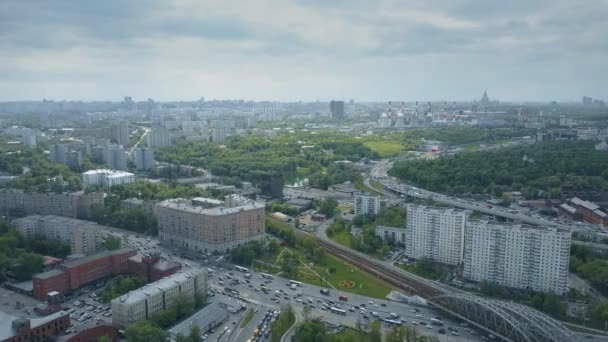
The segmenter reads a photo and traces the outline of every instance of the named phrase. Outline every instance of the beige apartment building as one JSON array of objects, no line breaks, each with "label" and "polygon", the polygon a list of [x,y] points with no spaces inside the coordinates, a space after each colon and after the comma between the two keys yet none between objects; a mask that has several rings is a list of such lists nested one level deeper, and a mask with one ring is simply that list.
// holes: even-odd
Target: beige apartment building
[{"label": "beige apartment building", "polygon": [[246,198],[236,195],[229,195],[223,205],[210,208],[185,199],[173,199],[164,201],[157,204],[156,210],[158,221],[159,237],[162,242],[195,251],[209,253],[217,251],[224,252],[250,241],[263,239],[265,232],[265,218],[264,205]]}]

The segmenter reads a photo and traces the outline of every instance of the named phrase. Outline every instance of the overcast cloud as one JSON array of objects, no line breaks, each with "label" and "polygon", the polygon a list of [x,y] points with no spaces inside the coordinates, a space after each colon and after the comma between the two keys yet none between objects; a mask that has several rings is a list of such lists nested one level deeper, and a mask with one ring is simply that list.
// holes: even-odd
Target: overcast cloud
[{"label": "overcast cloud", "polygon": [[507,100],[577,100],[584,95],[608,99],[608,0],[511,0],[507,1],[471,0],[406,0],[400,1],[378,0],[212,0],[107,0],[101,1],[63,0],[49,1],[1,0],[0,5],[0,100],[43,99],[118,100],[127,95],[139,100],[150,97],[157,100],[231,98],[278,100],[327,100],[332,98],[366,100],[402,99],[407,100],[469,100],[478,98],[485,88],[492,97]]}]

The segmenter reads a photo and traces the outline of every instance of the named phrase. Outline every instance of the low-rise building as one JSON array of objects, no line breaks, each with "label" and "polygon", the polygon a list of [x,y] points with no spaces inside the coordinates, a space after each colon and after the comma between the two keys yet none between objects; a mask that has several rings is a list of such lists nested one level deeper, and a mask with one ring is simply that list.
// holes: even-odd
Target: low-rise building
[{"label": "low-rise building", "polygon": [[114,325],[107,323],[96,322],[96,323],[91,322],[91,323],[72,328],[70,334],[60,336],[55,340],[58,342],[98,342],[101,337],[107,337],[109,342],[118,342],[118,328]]},{"label": "low-rise building", "polygon": [[248,242],[263,239],[265,232],[265,205],[237,195],[226,196],[225,204],[219,207],[207,208],[197,205],[190,200],[182,199],[173,199],[164,201],[157,204],[157,212],[159,236],[162,242],[194,251],[209,253],[217,251],[224,252]]},{"label": "low-rise building", "polygon": [[101,249],[103,244],[102,227],[94,222],[64,217],[52,215],[43,216],[37,215],[34,215],[14,220],[13,223],[19,233],[25,236],[41,235],[51,240],[58,241],[70,246],[71,254],[91,254],[96,252]]},{"label": "low-rise building", "polygon": [[402,227],[401,228],[397,227],[391,227],[379,225],[375,230],[376,236],[381,238],[385,241],[402,246],[406,246],[406,229]]},{"label": "low-rise building", "polygon": [[49,293],[55,291],[61,294],[67,293],[77,289],[82,286],[113,275],[123,274],[128,272],[128,259],[137,254],[136,248],[125,248],[113,251],[106,251],[61,264],[56,269],[32,276],[34,298],[44,300]]},{"label": "low-rise building", "polygon": [[112,310],[112,323],[122,327],[126,327],[138,321],[149,319],[159,312],[169,309],[175,306],[176,300],[180,297],[193,302],[197,296],[206,294],[207,283],[207,272],[203,269],[191,269],[191,270],[173,275],[150,284],[112,300],[111,304]]},{"label": "low-rise building", "polygon": [[583,200],[575,197],[568,200],[568,204],[576,209],[581,215],[584,221],[594,224],[603,225],[608,225],[608,214],[598,205],[592,202]]},{"label": "low-rise building", "polygon": [[90,170],[83,173],[82,174],[83,183],[85,187],[107,187],[118,186],[135,182],[135,175],[131,173],[122,171],[102,169],[96,170]]},{"label": "low-rise building", "polygon": [[149,282],[153,282],[172,275],[181,270],[181,264],[161,258],[158,252],[150,255],[136,255],[128,259],[128,272],[133,275],[137,276]]},{"label": "low-rise building", "polygon": [[45,341],[55,337],[69,328],[70,322],[69,314],[65,311],[61,311],[42,317],[30,318],[11,315],[0,311],[0,342],[14,342]]},{"label": "low-rise building", "polygon": [[192,326],[197,325],[203,332],[213,328],[221,324],[229,318],[229,311],[220,303],[212,303],[210,304],[182,322],[169,330],[170,338],[176,339],[178,335],[189,336]]}]

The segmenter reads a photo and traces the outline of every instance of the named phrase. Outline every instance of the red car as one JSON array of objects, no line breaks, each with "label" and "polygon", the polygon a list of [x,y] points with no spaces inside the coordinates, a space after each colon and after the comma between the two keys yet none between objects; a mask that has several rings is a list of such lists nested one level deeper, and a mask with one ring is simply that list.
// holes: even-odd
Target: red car
[{"label": "red car", "polygon": [[339,300],[343,301],[347,301],[348,299],[348,297],[344,295],[340,295],[342,296],[339,296]]}]

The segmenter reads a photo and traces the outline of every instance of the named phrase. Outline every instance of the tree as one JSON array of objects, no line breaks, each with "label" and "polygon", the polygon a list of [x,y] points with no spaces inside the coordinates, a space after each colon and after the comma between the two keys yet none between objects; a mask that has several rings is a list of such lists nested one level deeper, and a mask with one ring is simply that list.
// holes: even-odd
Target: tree
[{"label": "tree", "polygon": [[121,248],[121,238],[107,237],[104,242],[104,247],[108,250],[117,250]]},{"label": "tree", "polygon": [[370,342],[382,342],[382,336],[381,325],[380,321],[376,320],[371,323],[370,340]]},{"label": "tree", "polygon": [[385,340],[388,342],[401,342],[405,340],[406,334],[406,327],[399,325],[395,325],[387,331]]},{"label": "tree", "polygon": [[199,326],[195,324],[195,325],[192,326],[191,329],[189,337],[189,342],[201,342],[202,340],[200,336],[201,336],[201,330]]},{"label": "tree", "polygon": [[128,342],[166,342],[169,336],[166,332],[157,326],[153,323],[149,321],[139,321],[135,323],[128,327],[125,333]]},{"label": "tree", "polygon": [[112,341],[109,336],[105,335],[100,337],[99,338],[97,342],[112,342]]},{"label": "tree", "polygon": [[271,255],[275,255],[279,250],[280,249],[280,245],[276,240],[272,239],[268,244],[268,250]]},{"label": "tree", "polygon": [[319,212],[325,215],[329,218],[329,217],[333,217],[338,204],[337,200],[333,197],[329,197],[319,202]]},{"label": "tree", "polygon": [[325,339],[327,331],[323,323],[318,320],[313,320],[308,322],[303,323],[299,326],[297,331],[295,335],[295,342],[305,342],[322,341]]}]

